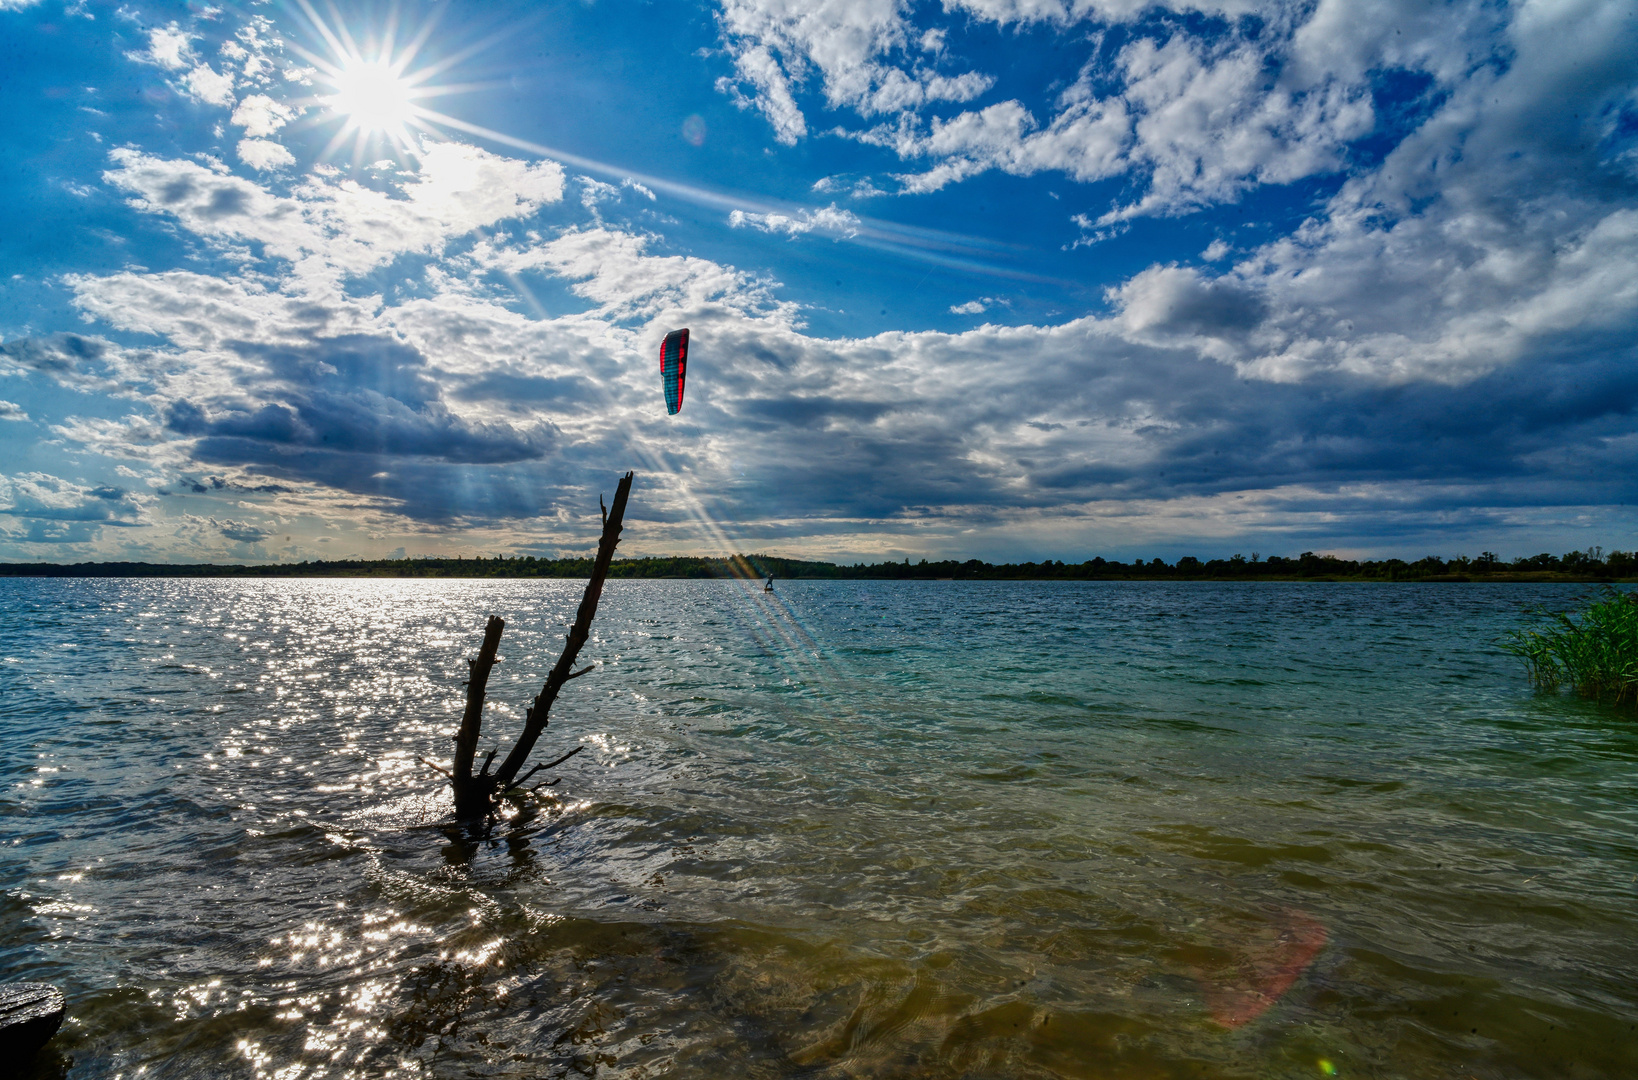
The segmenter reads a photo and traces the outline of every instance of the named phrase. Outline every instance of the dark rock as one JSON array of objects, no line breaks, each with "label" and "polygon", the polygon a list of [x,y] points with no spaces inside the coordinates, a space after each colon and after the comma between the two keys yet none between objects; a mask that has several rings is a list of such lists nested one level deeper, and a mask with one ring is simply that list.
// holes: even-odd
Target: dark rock
[{"label": "dark rock", "polygon": [[63,1022],[65,1003],[63,994],[50,984],[21,982],[0,985],[0,1061],[15,1065],[25,1062],[52,1038]]}]

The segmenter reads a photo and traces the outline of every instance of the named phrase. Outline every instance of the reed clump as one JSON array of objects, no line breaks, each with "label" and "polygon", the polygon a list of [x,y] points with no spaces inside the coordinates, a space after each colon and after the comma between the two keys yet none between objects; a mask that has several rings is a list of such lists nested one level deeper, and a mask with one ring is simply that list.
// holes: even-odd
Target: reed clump
[{"label": "reed clump", "polygon": [[1638,592],[1623,592],[1607,585],[1582,612],[1539,612],[1548,620],[1544,626],[1512,632],[1502,646],[1524,660],[1532,683],[1541,690],[1557,690],[1565,686],[1583,696],[1605,700],[1638,703]]}]

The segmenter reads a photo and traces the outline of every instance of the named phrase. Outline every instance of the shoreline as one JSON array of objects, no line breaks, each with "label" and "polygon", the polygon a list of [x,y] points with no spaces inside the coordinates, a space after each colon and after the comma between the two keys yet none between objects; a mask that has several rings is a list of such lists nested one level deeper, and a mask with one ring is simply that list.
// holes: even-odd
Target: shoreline
[{"label": "shoreline", "polygon": [[[1191,565],[1128,565],[1097,560],[1076,564],[903,563],[846,566],[752,555],[721,559],[689,557],[647,557],[617,560],[610,566],[610,579],[664,580],[761,579],[771,573],[779,580],[1267,582],[1442,584],[1514,583],[1521,584],[1638,584],[1638,574],[1531,569],[1455,572],[1392,560],[1340,568],[1341,560],[1309,557],[1302,560],[1273,559],[1259,564],[1243,563],[1227,574],[1217,569],[1224,561]],[[590,559],[426,558],[395,560],[347,560],[262,564],[167,564],[138,562],[0,563],[0,578],[171,578],[532,579],[563,580],[584,579],[590,572]]]}]

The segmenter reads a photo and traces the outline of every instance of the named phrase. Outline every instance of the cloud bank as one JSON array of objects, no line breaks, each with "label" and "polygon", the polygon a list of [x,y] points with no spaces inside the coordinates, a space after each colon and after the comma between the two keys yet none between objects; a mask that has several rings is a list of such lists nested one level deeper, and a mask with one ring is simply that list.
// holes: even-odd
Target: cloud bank
[{"label": "cloud bank", "polygon": [[[967,329],[826,337],[770,275],[677,248],[662,232],[604,220],[620,198],[664,206],[650,188],[577,177],[578,210],[562,166],[434,137],[380,175],[301,163],[282,140],[299,113],[259,22],[209,65],[190,30],[154,27],[134,59],[237,128],[238,164],[121,146],[108,153],[101,188],[147,224],[172,231],[194,254],[156,269],[136,265],[64,277],[85,327],[0,342],[0,377],[69,394],[49,409],[9,391],[0,418],[46,428],[65,448],[123,469],[119,486],[18,469],[0,480],[0,517],[13,550],[179,551],[275,558],[292,522],[325,523],[390,547],[418,534],[535,551],[580,543],[595,493],[627,466],[644,476],[633,551],[763,548],[797,554],[1037,555],[1106,543],[1223,542],[1252,535],[1371,549],[1407,538],[1630,526],[1638,459],[1638,45],[1615,5],[1318,5],[951,2],[948,26],[927,26],[907,4],[729,1],[718,19],[734,70],[722,88],[765,117],[777,144],[814,138],[808,108],[855,118],[841,135],[909,162],[899,187],[912,198],[988,172],[1122,183],[1103,213],[1080,217],[1090,234],[1239,199],[1248,191],[1334,174],[1299,227],[1257,242],[1212,240],[1197,257],[1153,260],[1108,285],[1095,305],[1035,324],[970,326],[1011,301],[967,291],[946,307]],[[1087,64],[1042,107],[961,58],[960,44],[976,32],[1051,33],[1086,49]],[[732,210],[725,223],[741,237],[849,245],[869,227],[840,200],[881,194],[851,173],[813,184],[839,200],[808,211]],[[654,354],[666,330],[693,328],[688,408],[676,419],[659,408]]]}]

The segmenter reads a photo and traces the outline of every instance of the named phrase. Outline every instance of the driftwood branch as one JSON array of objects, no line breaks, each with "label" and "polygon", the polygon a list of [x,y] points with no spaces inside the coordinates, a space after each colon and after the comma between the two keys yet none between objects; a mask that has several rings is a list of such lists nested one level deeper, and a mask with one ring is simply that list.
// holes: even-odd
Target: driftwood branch
[{"label": "driftwood branch", "polygon": [[596,664],[575,671],[574,663],[586,643],[621,530],[633,477],[629,471],[619,482],[611,507],[599,497],[603,526],[592,574],[559,658],[525,716],[525,728],[495,774],[488,771],[499,750],[490,751],[477,773],[473,773],[489,676],[497,657],[504,621],[498,617],[489,618],[478,657],[468,661],[470,670],[465,710],[455,739],[456,749],[452,770],[424,762],[450,778],[459,817],[470,819],[487,817],[494,809],[500,797],[517,788],[536,773],[562,764],[581,750],[578,746],[551,762],[531,768],[521,779],[517,776],[549,722],[549,712],[564,683],[594,671]]}]

